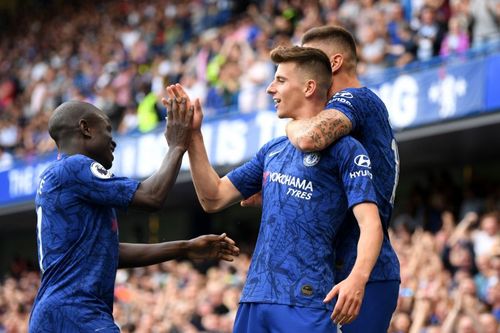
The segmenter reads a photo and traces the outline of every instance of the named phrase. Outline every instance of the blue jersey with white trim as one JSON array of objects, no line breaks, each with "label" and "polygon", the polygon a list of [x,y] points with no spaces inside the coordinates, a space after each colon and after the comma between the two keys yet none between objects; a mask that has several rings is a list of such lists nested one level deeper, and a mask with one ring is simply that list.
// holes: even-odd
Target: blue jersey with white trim
[{"label": "blue jersey with white trim", "polygon": [[305,153],[296,149],[286,137],[274,139],[262,147],[253,159],[228,174],[230,180],[245,198],[261,190],[263,197],[263,207],[260,229],[250,268],[241,298],[241,302],[273,303],[331,309],[331,304],[323,304],[323,300],[334,284],[334,266],[335,258],[334,243],[339,229],[351,207],[362,202],[376,202],[376,196],[369,167],[369,159],[365,150],[359,142],[348,135],[322,152]]},{"label": "blue jersey with white trim", "polygon": [[[396,187],[398,182],[399,172],[399,159],[397,146],[389,120],[387,108],[379,97],[368,88],[362,88],[349,88],[336,93],[328,102],[326,109],[335,109],[345,114],[350,120],[352,124],[352,130],[350,134],[358,140],[366,149],[371,159],[371,169],[374,176],[373,181],[377,195],[378,207],[384,228],[384,239],[380,256],[372,272],[370,281],[399,280],[400,276],[399,262],[389,240],[388,233],[388,227],[392,212]],[[344,240],[337,245],[338,270],[336,276],[338,282],[346,278],[354,266],[357,250],[357,241],[359,237],[359,229],[356,223],[352,223],[354,217],[350,213],[348,219],[351,223],[346,223],[339,239]]]},{"label": "blue jersey with white trim", "polygon": [[42,272],[41,284],[33,308],[29,331],[35,331],[47,323],[46,316],[51,312],[59,316],[64,313],[63,317],[72,318],[77,322],[80,315],[85,314],[85,321],[100,320],[105,317],[111,318],[113,304],[114,284],[119,257],[118,225],[114,208],[127,209],[140,182],[122,177],[115,177],[100,164],[83,155],[63,155],[42,173],[35,201],[38,220],[37,225],[37,238],[39,265]]}]

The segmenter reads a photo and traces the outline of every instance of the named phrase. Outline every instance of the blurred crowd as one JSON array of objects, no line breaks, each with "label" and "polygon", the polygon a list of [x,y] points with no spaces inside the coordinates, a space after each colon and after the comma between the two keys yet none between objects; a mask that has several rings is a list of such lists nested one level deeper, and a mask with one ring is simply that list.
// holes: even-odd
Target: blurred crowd
[{"label": "blurred crowd", "polygon": [[[500,193],[498,189],[479,186],[484,192],[478,193],[468,186],[463,192],[454,187],[449,178],[430,179],[430,186],[423,189],[416,185],[409,200],[399,204],[407,206],[393,218],[390,237],[401,264],[401,283],[398,304],[388,333],[498,333],[500,328]],[[240,294],[249,267],[251,247],[243,253],[232,263],[224,262],[200,263],[172,261],[158,265],[142,268],[119,270],[116,279],[114,316],[123,333],[230,333],[237,309]],[[0,333],[17,333],[26,332],[29,314],[39,283],[39,274],[23,260],[14,260],[9,274],[0,279]]]},{"label": "blurred crowd", "polygon": [[[191,96],[200,98],[208,116],[223,116],[232,112],[251,112],[272,107],[264,89],[274,76],[274,67],[267,56],[271,48],[283,44],[298,44],[303,33],[311,27],[323,24],[340,24],[353,32],[359,44],[360,75],[371,75],[390,67],[406,67],[466,52],[471,48],[479,49],[499,37],[500,0],[269,0],[244,1],[226,0],[156,0],[146,1],[108,0],[100,1],[65,2],[56,10],[20,16],[16,27],[0,34],[0,171],[10,166],[14,158],[29,159],[54,149],[54,143],[47,135],[47,122],[51,112],[61,102],[77,99],[92,102],[108,114],[116,130],[122,134],[151,131],[163,119],[164,111],[159,101],[167,84],[181,82]],[[391,239],[401,262],[401,284],[399,302],[389,333],[498,333],[500,317],[500,201],[498,193],[481,201],[473,192],[454,201],[453,190],[426,192],[416,188],[405,214],[398,214],[394,220]],[[114,315],[123,332],[231,332],[240,292],[249,264],[249,255],[241,255],[233,264],[219,263],[206,268],[195,263],[174,261],[146,268],[118,271],[116,284]],[[3,278],[0,285],[0,332],[26,332],[29,314],[39,283],[39,274],[21,261],[15,261],[9,275]]]},{"label": "blurred crowd", "polygon": [[244,0],[152,0],[147,2],[127,0],[57,2],[57,7],[16,15],[13,26],[0,34],[0,170],[7,168],[15,157],[27,159],[54,149],[54,143],[47,134],[47,121],[52,110],[60,103],[69,100],[85,100],[95,104],[108,114],[116,130],[123,134],[133,131],[146,132],[152,130],[163,119],[165,111],[160,102],[166,84],[181,82],[192,96],[201,100],[208,116],[222,116],[230,112],[251,112],[271,107],[270,100],[264,90],[274,75],[274,67],[268,56],[269,50],[278,45],[298,44],[303,33],[312,27],[324,24],[342,25],[352,31],[359,43],[360,75],[376,74],[388,67],[403,67],[466,52],[471,47],[480,48],[499,37],[500,0]]}]

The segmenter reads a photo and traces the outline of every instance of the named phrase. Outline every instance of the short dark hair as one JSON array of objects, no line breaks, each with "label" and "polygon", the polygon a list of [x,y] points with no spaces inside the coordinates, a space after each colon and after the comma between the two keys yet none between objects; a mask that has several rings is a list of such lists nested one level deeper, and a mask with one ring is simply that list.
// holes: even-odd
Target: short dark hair
[{"label": "short dark hair", "polygon": [[271,51],[270,55],[273,62],[277,64],[291,62],[298,64],[301,70],[310,74],[310,78],[318,82],[318,87],[323,90],[326,95],[331,85],[332,73],[330,61],[327,55],[321,50],[314,48],[297,46],[287,47],[279,46]]},{"label": "short dark hair", "polygon": [[305,33],[302,38],[302,45],[311,42],[323,42],[334,48],[335,52],[342,53],[348,62],[352,62],[354,69],[357,63],[357,48],[354,36],[346,29],[340,26],[322,26],[318,27],[312,28]]}]

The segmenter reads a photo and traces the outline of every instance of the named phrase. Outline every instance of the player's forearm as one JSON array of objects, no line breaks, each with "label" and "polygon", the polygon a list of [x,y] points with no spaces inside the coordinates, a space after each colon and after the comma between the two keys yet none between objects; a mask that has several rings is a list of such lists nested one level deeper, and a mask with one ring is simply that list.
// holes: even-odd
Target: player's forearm
[{"label": "player's forearm", "polygon": [[343,114],[336,110],[324,110],[317,115],[308,119],[294,120],[288,123],[286,129],[286,133],[292,144],[297,148],[303,151],[318,151],[324,149],[341,137],[347,135],[350,131],[352,126],[348,118]]},{"label": "player's forearm", "polygon": [[156,210],[161,208],[166,200],[167,196],[174,184],[179,172],[185,150],[179,147],[171,147],[164,158],[160,167],[155,173],[141,183],[136,193],[132,202],[132,206],[150,210]]},{"label": "player's forearm", "polygon": [[198,132],[193,134],[191,143],[188,150],[188,154],[190,162],[190,168],[193,182],[197,196],[201,205],[206,212],[213,212],[221,209],[220,204],[222,194],[220,189],[221,183],[221,178],[210,164],[204,144],[202,133]]},{"label": "player's forearm", "polygon": [[372,203],[362,203],[354,207],[353,211],[360,228],[360,236],[357,248],[357,258],[351,273],[367,281],[376,262],[380,253],[383,240],[383,231],[377,206]]},{"label": "player's forearm", "polygon": [[174,259],[181,259],[186,257],[189,246],[189,241],[171,241],[173,242],[168,242],[153,244],[142,244],[120,243],[119,246],[119,268],[141,267],[155,264]]}]

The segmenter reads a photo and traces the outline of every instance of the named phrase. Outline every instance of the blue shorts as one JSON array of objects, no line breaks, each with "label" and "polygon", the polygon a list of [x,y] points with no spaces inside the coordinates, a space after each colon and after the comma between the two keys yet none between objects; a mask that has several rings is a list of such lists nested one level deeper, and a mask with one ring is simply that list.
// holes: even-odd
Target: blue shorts
[{"label": "blue shorts", "polygon": [[366,333],[376,333],[387,332],[394,311],[395,311],[397,303],[399,291],[399,281],[383,281],[379,282],[370,282],[366,285],[364,298],[361,307],[359,315],[352,323],[342,326],[340,330],[343,333],[357,333],[361,332]]},{"label": "blue shorts", "polygon": [[240,303],[237,313],[234,326],[233,333],[325,333],[333,333],[337,332],[336,325],[330,320],[330,310],[286,305],[262,303]]}]

